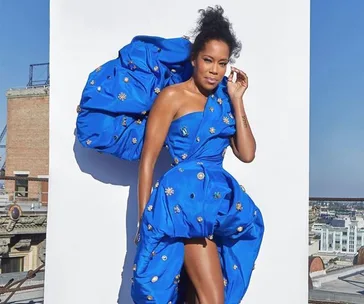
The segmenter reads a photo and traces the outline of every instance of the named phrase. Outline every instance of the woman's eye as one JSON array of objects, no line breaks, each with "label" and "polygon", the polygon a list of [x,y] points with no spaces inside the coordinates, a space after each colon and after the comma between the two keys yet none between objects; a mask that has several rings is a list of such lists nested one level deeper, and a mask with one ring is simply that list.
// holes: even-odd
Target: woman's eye
[{"label": "woman's eye", "polygon": [[206,62],[212,62],[210,59],[206,58],[203,60]]}]

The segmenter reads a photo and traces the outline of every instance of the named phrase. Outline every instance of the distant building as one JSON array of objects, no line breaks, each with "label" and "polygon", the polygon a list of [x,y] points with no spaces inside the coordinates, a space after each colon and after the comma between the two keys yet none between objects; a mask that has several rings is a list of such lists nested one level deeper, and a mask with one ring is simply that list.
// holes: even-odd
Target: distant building
[{"label": "distant building", "polygon": [[[11,89],[7,91],[7,107],[8,111],[7,120],[6,165],[5,176],[23,177],[48,178],[49,168],[49,87],[37,87],[33,88]],[[48,181],[43,181],[42,183],[29,181],[25,179],[21,180],[7,180],[5,183],[5,190],[10,194],[10,200],[12,195],[30,200],[35,199],[47,204]]]},{"label": "distant building", "polygon": [[356,254],[359,249],[364,245],[364,219],[361,217],[354,217],[350,218],[336,218],[332,220],[330,224],[318,225],[315,226],[315,232],[318,232],[320,236],[320,252],[331,252],[352,254]]},{"label": "distant building", "polygon": [[48,192],[49,156],[49,86],[17,89],[9,89],[6,94],[7,98],[7,110],[6,163],[5,171],[0,180],[5,181],[5,187],[0,190],[0,273],[20,273],[35,269],[44,263],[45,258]]}]

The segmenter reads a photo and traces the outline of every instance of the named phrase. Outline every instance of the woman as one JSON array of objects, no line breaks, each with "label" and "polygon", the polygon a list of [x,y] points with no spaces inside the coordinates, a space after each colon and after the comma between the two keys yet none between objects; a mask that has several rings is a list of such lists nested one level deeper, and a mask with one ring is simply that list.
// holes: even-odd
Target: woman
[{"label": "woman", "polygon": [[[234,245],[239,249],[239,239],[225,241],[224,230],[220,227],[233,225],[234,230],[243,232],[245,221],[239,222],[239,217],[245,207],[256,216],[250,220],[260,229],[257,244],[253,244],[253,251],[257,253],[263,228],[259,211],[239,187],[237,183],[221,166],[225,148],[229,143],[235,156],[244,163],[253,161],[255,154],[255,141],[244,108],[243,96],[248,86],[248,79],[245,73],[233,66],[227,81],[228,101],[222,99],[225,94],[221,94],[218,88],[224,78],[231,56],[239,54],[240,46],[231,30],[230,22],[223,16],[223,11],[221,7],[201,11],[197,36],[191,50],[191,60],[193,68],[193,74],[190,80],[164,88],[155,101],[149,115],[139,170],[138,198],[141,235],[136,236],[140,241],[134,267],[135,272],[132,296],[136,303],[176,303],[178,297],[176,289],[180,279],[180,269],[182,265],[197,296],[197,303],[206,304],[239,303],[245,291],[249,277],[240,276],[232,273],[245,263],[244,251],[233,250]],[[166,138],[175,166],[164,175],[151,193],[154,166]],[[230,103],[231,111],[224,111],[222,103]],[[169,259],[173,260],[174,267],[170,268]],[[254,258],[247,263],[251,269]],[[189,303],[194,303],[194,297],[190,297]],[[234,121],[235,131],[230,126]],[[234,286],[229,289],[225,288],[229,284]],[[217,229],[215,242],[214,229]],[[154,264],[150,259],[157,260]]]},{"label": "woman", "polygon": [[[231,175],[221,167],[226,149],[230,145],[235,156],[240,160],[247,163],[253,161],[255,154],[255,141],[245,112],[243,96],[248,86],[248,79],[244,72],[232,66],[229,76],[225,77],[228,63],[238,56],[241,48],[221,7],[201,9],[194,44],[183,38],[167,39],[158,37],[138,36],[128,45],[119,51],[119,57],[98,68],[90,74],[78,108],[77,131],[78,139],[84,146],[128,160],[140,159],[138,188],[139,226],[136,238],[137,250],[133,272],[131,295],[135,303],[167,303],[238,304],[246,292],[261,243],[264,229],[262,215],[246,192]],[[167,146],[173,159],[173,167],[164,174],[151,190],[155,163],[163,145]]]}]

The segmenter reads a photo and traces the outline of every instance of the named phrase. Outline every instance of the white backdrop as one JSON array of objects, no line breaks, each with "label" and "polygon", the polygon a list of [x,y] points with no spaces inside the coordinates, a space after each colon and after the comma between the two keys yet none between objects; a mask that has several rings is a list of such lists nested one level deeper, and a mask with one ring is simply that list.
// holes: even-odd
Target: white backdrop
[{"label": "white backdrop", "polygon": [[[187,1],[51,0],[51,43],[50,148],[50,188],[47,245],[45,304],[117,303],[119,293],[122,304],[131,304],[129,293],[135,247],[133,243],[137,214],[136,190],[137,176],[137,163],[129,163],[82,148],[75,140],[74,134],[77,104],[89,72],[101,64],[117,56],[118,50],[138,34],[175,37],[187,34],[194,27],[198,9],[215,4],[210,1]],[[309,77],[309,0],[282,0],[226,1],[221,3],[243,45],[241,56],[235,65],[248,73],[250,85],[245,98],[246,109],[257,141],[256,160],[250,164],[241,163],[228,151],[224,165],[245,187],[262,211],[265,221],[266,233],[250,286],[242,303],[251,304],[277,303],[282,304],[307,304],[308,213]],[[164,154],[158,164],[157,177],[168,168],[170,161]]]}]

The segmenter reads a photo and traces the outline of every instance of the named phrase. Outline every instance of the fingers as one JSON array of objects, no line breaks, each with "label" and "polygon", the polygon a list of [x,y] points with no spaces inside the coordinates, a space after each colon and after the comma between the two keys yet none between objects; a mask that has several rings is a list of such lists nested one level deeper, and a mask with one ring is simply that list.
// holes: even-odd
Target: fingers
[{"label": "fingers", "polygon": [[245,77],[243,78],[247,78],[246,72],[245,74],[242,70],[240,70],[234,67],[232,67],[232,70],[238,74],[236,75],[241,75]]},{"label": "fingers", "polygon": [[233,76],[235,72],[237,75],[237,81],[245,80],[246,81],[248,80],[248,76],[243,71],[238,69],[234,67],[231,67],[231,72],[228,78],[228,81],[232,81],[233,80]]},{"label": "fingers", "polygon": [[231,71],[228,77],[228,82],[232,82],[233,81],[233,77],[234,73],[232,69],[231,70]]}]

